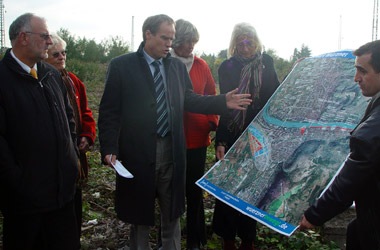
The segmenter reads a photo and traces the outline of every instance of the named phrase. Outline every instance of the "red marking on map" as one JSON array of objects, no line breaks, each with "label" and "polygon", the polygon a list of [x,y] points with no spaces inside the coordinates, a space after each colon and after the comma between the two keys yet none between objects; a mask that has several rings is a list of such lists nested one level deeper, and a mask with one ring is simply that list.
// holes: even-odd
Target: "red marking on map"
[{"label": "red marking on map", "polygon": [[309,128],[313,128],[326,129],[337,129],[351,131],[353,130],[349,128],[339,127],[330,127],[332,126],[328,127],[316,126],[312,126]]},{"label": "red marking on map", "polygon": [[251,152],[253,156],[257,154],[256,153],[263,149],[263,146],[262,145],[256,137],[251,134],[250,134],[249,138],[250,144]]},{"label": "red marking on map", "polygon": [[301,135],[303,135],[306,129],[306,127],[302,127],[301,130]]}]

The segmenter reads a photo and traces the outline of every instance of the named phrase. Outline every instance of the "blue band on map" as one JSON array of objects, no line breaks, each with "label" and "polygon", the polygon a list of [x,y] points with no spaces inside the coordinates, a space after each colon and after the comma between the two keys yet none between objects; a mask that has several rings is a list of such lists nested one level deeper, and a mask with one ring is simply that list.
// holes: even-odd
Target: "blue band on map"
[{"label": "blue band on map", "polygon": [[221,189],[214,185],[206,179],[202,178],[195,183],[225,203],[234,207],[242,213],[258,221],[272,229],[285,235],[289,236],[298,228],[291,224],[287,223],[249,204],[238,198]]},{"label": "blue band on map", "polygon": [[328,53],[313,57],[309,58],[309,59],[326,58],[344,58],[353,59],[357,58],[352,54],[352,51],[338,51],[334,52]]}]

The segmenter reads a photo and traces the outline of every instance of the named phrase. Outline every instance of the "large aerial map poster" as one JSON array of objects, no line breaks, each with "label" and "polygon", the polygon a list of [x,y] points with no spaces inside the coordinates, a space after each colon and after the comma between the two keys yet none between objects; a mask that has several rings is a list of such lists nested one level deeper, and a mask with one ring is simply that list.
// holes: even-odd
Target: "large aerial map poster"
[{"label": "large aerial map poster", "polygon": [[369,100],[363,97],[358,84],[354,82],[355,68],[355,58],[350,51],[340,51],[315,57],[307,58],[298,63],[277,90],[265,106],[226,154],[224,160],[216,163],[196,184],[223,202],[269,227],[287,236],[291,235],[296,229],[303,212],[316,200],[340,168],[349,153],[349,132],[353,130],[362,117]]}]

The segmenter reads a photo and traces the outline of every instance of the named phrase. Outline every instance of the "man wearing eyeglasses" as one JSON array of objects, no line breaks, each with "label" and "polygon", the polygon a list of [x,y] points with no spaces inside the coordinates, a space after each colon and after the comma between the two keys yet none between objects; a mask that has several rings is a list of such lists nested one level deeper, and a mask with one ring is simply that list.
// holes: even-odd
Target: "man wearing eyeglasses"
[{"label": "man wearing eyeglasses", "polygon": [[63,249],[67,250],[78,249],[76,238],[78,234],[77,230],[73,204],[78,167],[77,149],[73,146],[76,139],[73,111],[68,102],[66,91],[59,73],[52,65],[40,61],[47,58],[48,47],[52,42],[45,20],[33,14],[27,13],[14,20],[9,29],[9,33],[12,48],[7,50],[5,56],[0,62],[0,208],[4,217],[3,226],[3,249]]}]

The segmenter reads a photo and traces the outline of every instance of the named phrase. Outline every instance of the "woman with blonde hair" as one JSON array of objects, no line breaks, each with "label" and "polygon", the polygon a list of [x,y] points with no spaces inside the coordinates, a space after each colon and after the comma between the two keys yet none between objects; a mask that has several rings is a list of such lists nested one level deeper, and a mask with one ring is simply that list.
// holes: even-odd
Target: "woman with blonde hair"
[{"label": "woman with blonde hair", "polygon": [[[225,154],[255,117],[264,106],[279,85],[279,82],[274,68],[273,59],[268,55],[262,52],[263,48],[260,40],[254,27],[247,23],[240,23],[235,25],[231,38],[228,54],[229,58],[222,63],[218,71],[219,77],[220,90],[221,94],[225,93],[238,87],[240,93],[251,93],[252,103],[245,111],[231,111],[226,115],[221,116],[216,134],[216,155],[218,160],[223,160]],[[223,238],[223,249],[228,250],[236,250],[235,239],[236,235],[242,240],[238,250],[250,250],[254,249],[254,242],[256,235],[256,221],[242,214],[236,210],[217,200],[215,206],[213,222],[213,229],[215,233]]]}]

